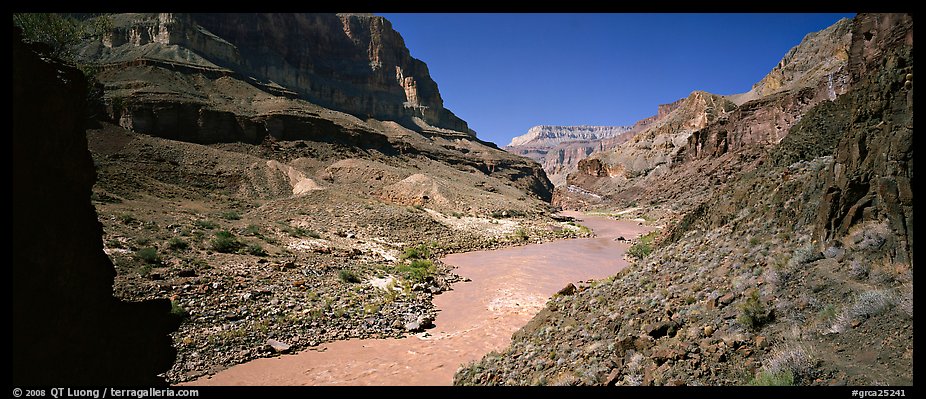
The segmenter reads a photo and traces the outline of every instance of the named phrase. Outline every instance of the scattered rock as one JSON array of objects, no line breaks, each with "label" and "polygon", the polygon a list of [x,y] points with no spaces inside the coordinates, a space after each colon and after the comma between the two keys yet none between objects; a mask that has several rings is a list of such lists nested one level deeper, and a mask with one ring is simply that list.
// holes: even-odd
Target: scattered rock
[{"label": "scattered rock", "polygon": [[765,349],[768,345],[768,341],[766,337],[764,336],[756,336],[754,340],[755,342],[755,347],[759,349]]},{"label": "scattered rock", "polygon": [[734,298],[735,300],[735,295],[732,293],[727,293],[717,299],[717,304],[720,306],[726,306],[733,302]]},{"label": "scattered rock", "polygon": [[617,382],[620,375],[620,370],[617,368],[613,368],[608,374],[605,378],[604,381],[604,385],[609,386],[613,386]]},{"label": "scattered rock", "polygon": [[195,270],[193,269],[182,269],[176,274],[180,277],[194,277],[197,275]]},{"label": "scattered rock", "polygon": [[559,295],[564,296],[572,295],[577,291],[576,287],[573,283],[570,283],[556,293]]},{"label": "scattered rock", "polygon": [[290,345],[273,339],[268,339],[266,343],[274,352],[279,353],[285,353],[289,351],[291,347]]},{"label": "scattered rock", "polygon": [[666,336],[674,336],[677,331],[679,327],[678,323],[672,321],[663,322],[655,323],[649,326],[646,330],[648,335],[655,339],[657,339]]}]

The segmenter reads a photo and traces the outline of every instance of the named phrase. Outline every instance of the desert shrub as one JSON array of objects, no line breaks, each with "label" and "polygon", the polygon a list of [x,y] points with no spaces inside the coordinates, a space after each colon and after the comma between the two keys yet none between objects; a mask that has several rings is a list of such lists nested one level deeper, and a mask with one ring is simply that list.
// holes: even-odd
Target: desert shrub
[{"label": "desert shrub", "polygon": [[513,235],[516,240],[524,241],[528,241],[529,237],[525,230],[521,229],[517,229]]},{"label": "desert shrub", "polygon": [[362,281],[356,274],[349,270],[345,269],[341,269],[338,274],[339,278],[342,282],[349,283],[358,283]]},{"label": "desert shrub", "polygon": [[223,231],[217,232],[211,243],[212,248],[218,252],[225,253],[232,253],[238,251],[243,245],[233,234],[224,230]]},{"label": "desert shrub", "polygon": [[228,220],[240,220],[241,218],[240,214],[236,211],[232,210],[231,211],[227,211],[221,214],[221,218]]},{"label": "desert shrub", "polygon": [[420,282],[425,280],[426,278],[434,273],[436,269],[432,261],[423,259],[414,259],[408,263],[402,264],[397,267],[397,271],[407,278],[409,280],[415,282]]},{"label": "desert shrub", "polygon": [[265,256],[268,254],[264,248],[262,248],[262,246],[258,244],[251,244],[247,246],[246,251],[248,254],[256,256]]},{"label": "desert shrub", "polygon": [[627,251],[630,255],[639,259],[642,259],[650,255],[653,251],[656,232],[654,231],[640,237],[639,241],[630,247]]},{"label": "desert shrub", "polygon": [[251,224],[252,225],[249,225],[243,229],[242,234],[250,236],[259,236],[261,235],[259,227],[255,225]]},{"label": "desert shrub", "polygon": [[185,241],[182,239],[178,237],[174,237],[168,240],[168,247],[173,250],[183,250],[188,248],[189,244]]},{"label": "desert shrub", "polygon": [[203,229],[210,230],[214,229],[218,227],[218,224],[212,221],[207,219],[202,219],[204,220],[198,220],[194,221],[194,226],[198,227]]},{"label": "desert shrub", "polygon": [[183,318],[189,317],[189,313],[180,305],[179,301],[175,300],[171,300],[171,309],[170,313],[173,315]]},{"label": "desert shrub", "polygon": [[833,333],[841,333],[847,330],[852,321],[866,318],[882,314],[886,312],[898,304],[898,300],[897,295],[890,290],[874,290],[866,291],[858,295],[851,305],[843,309],[836,317],[829,331]]},{"label": "desert shrub", "polygon": [[135,256],[139,259],[148,264],[157,264],[161,262],[160,256],[157,254],[157,249],[153,247],[146,247],[140,249],[135,252]]},{"label": "desert shrub", "polygon": [[768,385],[790,383],[791,386],[796,383],[800,384],[801,380],[809,378],[812,370],[816,361],[802,343],[785,343],[767,356],[755,378],[755,385]]},{"label": "desert shrub", "polygon": [[739,314],[737,318],[738,322],[745,327],[753,330],[757,330],[763,325],[771,320],[770,313],[765,303],[760,299],[758,290],[751,290],[745,301],[739,305]]},{"label": "desert shrub", "polygon": [[794,385],[794,374],[789,370],[783,370],[776,373],[772,373],[767,371],[759,371],[753,380],[749,381],[749,385],[756,386],[790,386]]},{"label": "desert shrub", "polygon": [[424,244],[420,244],[413,247],[406,248],[399,258],[400,260],[417,259],[428,259],[431,255],[430,248]]},{"label": "desert shrub", "polygon": [[808,243],[794,250],[792,257],[788,262],[789,269],[804,265],[823,258],[823,254],[815,249],[812,243]]},{"label": "desert shrub", "polygon": [[74,61],[73,48],[85,40],[94,37],[101,36],[111,28],[112,22],[107,16],[103,16],[82,20],[69,16],[56,13],[14,13],[12,23],[22,29],[24,38],[28,41],[35,42],[41,42],[49,45],[52,56]]},{"label": "desert shrub", "polygon": [[118,218],[122,224],[132,224],[138,222],[138,219],[134,217],[135,216],[129,213],[123,213],[118,216]]}]

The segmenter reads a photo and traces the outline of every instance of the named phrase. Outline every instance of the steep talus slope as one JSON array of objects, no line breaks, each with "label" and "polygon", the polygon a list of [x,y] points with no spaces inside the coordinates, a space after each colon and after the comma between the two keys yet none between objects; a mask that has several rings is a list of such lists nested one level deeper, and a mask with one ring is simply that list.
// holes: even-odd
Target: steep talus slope
[{"label": "steep talus slope", "polygon": [[171,307],[166,298],[131,303],[113,298],[114,267],[103,251],[102,230],[90,200],[91,188],[96,178],[84,131],[86,122],[86,82],[79,70],[46,58],[35,51],[41,47],[24,45],[20,30],[14,28],[13,40],[13,274],[13,383],[20,386],[165,385],[165,380],[158,375],[170,369],[176,353],[171,344],[169,334],[177,328],[180,320],[169,314]]},{"label": "steep talus slope", "polygon": [[782,385],[909,385],[913,383],[912,194],[906,187],[913,182],[912,16],[899,14],[862,14],[851,20],[851,49],[848,61],[849,91],[832,101],[825,101],[807,110],[776,146],[748,161],[751,168],[729,172],[731,177],[663,234],[661,243],[650,256],[610,279],[599,281],[571,296],[556,296],[534,320],[516,334],[510,347],[458,370],[456,384],[663,385],[767,384]]},{"label": "steep talus slope", "polygon": [[287,343],[289,353],[339,339],[405,336],[408,322],[435,316],[431,299],[457,278],[438,259],[441,254],[583,235],[583,231],[548,218],[553,187],[538,164],[481,141],[442,105],[440,96],[423,63],[413,58],[387,20],[366,15],[268,14],[120,14],[111,16],[114,28],[98,39],[85,42],[79,50],[79,59],[98,68],[95,76],[103,86],[100,127],[87,130],[88,143],[100,176],[92,194],[104,229],[105,250],[117,268],[115,295],[132,301],[171,297],[175,312],[189,315],[173,338],[178,360],[166,374],[171,383],[190,380],[257,357],[274,356],[281,350],[267,345],[269,339]]},{"label": "steep talus slope", "polygon": [[594,152],[614,148],[632,137],[640,129],[634,130],[634,127],[616,126],[554,126],[543,125],[533,127],[525,134],[514,138],[504,149],[509,152],[527,157],[536,161],[541,165],[553,184],[558,186],[563,184],[567,175],[575,170],[577,163]]},{"label": "steep talus slope", "polygon": [[[694,204],[704,201],[716,185],[729,178],[729,173],[745,168],[766,148],[777,143],[806,110],[822,101],[831,100],[846,91],[848,79],[846,64],[850,36],[848,20],[841,20],[829,28],[809,35],[789,52],[775,68],[749,92],[730,96],[718,96],[719,108],[707,106],[674,111],[671,115],[676,125],[656,124],[640,133],[632,140],[614,149],[594,154],[580,164],[577,172],[567,177],[566,185],[556,191],[554,203],[567,207],[582,207],[643,202],[663,205],[672,212],[686,212]],[[690,103],[696,97],[690,96],[681,103]]]}]

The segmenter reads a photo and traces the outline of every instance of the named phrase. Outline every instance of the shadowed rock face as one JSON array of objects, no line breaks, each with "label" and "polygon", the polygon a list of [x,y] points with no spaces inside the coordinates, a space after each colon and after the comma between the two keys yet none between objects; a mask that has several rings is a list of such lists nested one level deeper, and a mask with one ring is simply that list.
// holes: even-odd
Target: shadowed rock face
[{"label": "shadowed rock face", "polygon": [[875,14],[853,20],[849,68],[853,86],[858,86],[847,105],[852,123],[836,145],[833,163],[826,176],[827,193],[819,205],[815,236],[820,242],[847,234],[852,226],[868,221],[887,220],[892,231],[887,248],[893,248],[892,261],[912,267],[913,229],[913,92],[912,88],[913,58],[913,19],[908,14]]},{"label": "shadowed rock face", "polygon": [[171,305],[167,300],[126,303],[113,298],[114,267],[103,250],[102,229],[89,199],[95,175],[85,135],[85,79],[77,69],[42,59],[22,42],[19,30],[14,28],[13,47],[13,174],[14,219],[13,234],[13,382],[17,385],[157,385],[165,383],[158,375],[171,367],[175,354],[168,335],[180,324],[170,313]]}]

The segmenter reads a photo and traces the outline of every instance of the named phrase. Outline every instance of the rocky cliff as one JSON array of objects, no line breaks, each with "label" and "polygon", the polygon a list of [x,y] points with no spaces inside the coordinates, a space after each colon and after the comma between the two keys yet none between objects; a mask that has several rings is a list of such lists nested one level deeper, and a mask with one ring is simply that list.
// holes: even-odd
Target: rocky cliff
[{"label": "rocky cliff", "polygon": [[817,96],[832,99],[845,92],[848,81],[845,64],[848,59],[848,46],[851,36],[851,20],[841,19],[833,25],[821,31],[807,34],[799,44],[788,51],[774,68],[747,93],[730,96],[738,104],[786,90],[805,87],[813,87],[818,92]]},{"label": "rocky cliff", "polygon": [[[900,14],[860,14],[851,21],[851,41],[847,68],[849,87],[845,94],[808,108],[778,143],[760,150],[753,146],[718,156],[720,162],[690,161],[688,166],[724,179],[704,201],[693,204],[683,218],[670,224],[653,253],[614,277],[579,288],[575,295],[554,297],[530,324],[514,335],[512,346],[461,369],[454,380],[458,384],[644,385],[909,385],[913,383],[912,191],[906,189],[913,180],[913,57],[912,16]],[[745,168],[724,169],[733,163]]]},{"label": "rocky cliff", "polygon": [[155,65],[176,69],[190,69],[217,76],[236,76],[267,91],[301,97],[313,103],[361,117],[397,121],[414,128],[413,118],[420,118],[429,125],[473,134],[465,123],[444,107],[437,85],[431,78],[426,65],[411,56],[401,36],[386,19],[372,15],[352,14],[121,14],[113,16],[113,29],[98,42],[83,49],[85,59],[104,64],[108,68],[130,65]]},{"label": "rocky cliff", "polygon": [[[848,20],[841,20],[825,30],[807,35],[801,43],[790,50],[776,67],[747,93],[725,96],[697,92],[675,104],[659,122],[649,122],[633,139],[616,148],[594,154],[578,165],[577,172],[567,177],[565,186],[576,185],[576,190],[560,189],[554,199],[557,204],[569,207],[581,207],[603,202],[631,203],[640,200],[677,203],[683,210],[704,200],[718,183],[728,179],[729,173],[741,169],[763,149],[777,144],[808,109],[824,101],[830,101],[849,90],[847,57],[851,35]],[[588,197],[580,193],[593,192],[598,197]]]},{"label": "rocky cliff", "polygon": [[585,141],[600,140],[617,136],[627,131],[631,127],[619,126],[591,126],[587,125],[571,126],[562,126],[540,125],[529,129],[527,133],[513,138],[507,147],[522,146],[530,146],[539,147],[550,146],[569,141]]},{"label": "rocky cliff", "polygon": [[594,152],[613,148],[632,137],[632,127],[616,126],[554,126],[542,125],[532,127],[526,134],[513,138],[510,144],[504,148],[506,151],[527,157],[536,161],[540,164],[554,185],[562,185],[568,173],[573,172],[578,161],[587,157]]},{"label": "rocky cliff", "polygon": [[58,386],[164,385],[166,381],[160,375],[170,368],[176,354],[169,337],[180,321],[170,314],[171,305],[167,299],[132,302],[120,301],[113,297],[114,266],[103,250],[102,229],[91,201],[91,188],[96,178],[86,139],[86,80],[79,70],[41,56],[42,47],[23,45],[19,29],[13,29],[13,243],[13,384],[21,386]]}]

